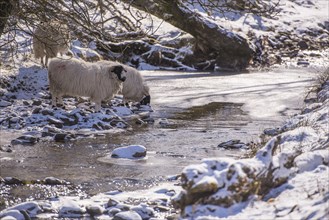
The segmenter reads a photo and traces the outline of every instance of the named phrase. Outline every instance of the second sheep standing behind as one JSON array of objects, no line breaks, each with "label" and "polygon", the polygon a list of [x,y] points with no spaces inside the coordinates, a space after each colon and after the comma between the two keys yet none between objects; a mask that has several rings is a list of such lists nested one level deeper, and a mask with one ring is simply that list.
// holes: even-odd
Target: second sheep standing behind
[{"label": "second sheep standing behind", "polygon": [[[67,25],[60,23],[56,21],[48,22],[39,24],[35,31],[33,35],[33,47],[34,55],[36,59],[41,59],[41,65],[48,67],[48,59],[51,58],[56,57],[58,53],[62,54],[69,51],[70,43],[70,34]],[[45,56],[45,64],[43,59]]]},{"label": "second sheep standing behind", "polygon": [[147,86],[140,72],[136,69],[127,65],[118,62],[110,61],[100,61],[97,63],[110,63],[113,65],[122,65],[127,72],[126,73],[126,79],[123,85],[121,92],[123,96],[123,103],[125,104],[130,101],[134,102],[138,102],[143,105],[147,105],[150,104],[151,99],[149,86]]}]

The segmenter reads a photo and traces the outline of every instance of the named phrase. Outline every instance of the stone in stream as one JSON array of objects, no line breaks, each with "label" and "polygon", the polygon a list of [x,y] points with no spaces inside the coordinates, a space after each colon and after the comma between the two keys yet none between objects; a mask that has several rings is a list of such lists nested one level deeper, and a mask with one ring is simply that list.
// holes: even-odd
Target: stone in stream
[{"label": "stone in stream", "polygon": [[219,148],[230,149],[248,149],[249,147],[244,143],[239,140],[229,140],[231,141],[224,142],[219,144],[218,146]]},{"label": "stone in stream", "polygon": [[44,184],[49,185],[61,185],[65,183],[65,181],[59,179],[54,177],[46,177],[43,181]]},{"label": "stone in stream", "polygon": [[25,135],[21,136],[11,141],[11,144],[15,145],[16,144],[34,144],[38,142],[39,141],[39,137],[35,137],[31,135]]},{"label": "stone in stream", "polygon": [[120,147],[113,150],[112,153],[111,157],[118,158],[123,158],[132,159],[141,158],[146,156],[146,149],[144,146],[140,145],[129,145],[131,146],[124,147]]},{"label": "stone in stream", "polygon": [[55,142],[64,142],[67,138],[68,134],[66,133],[59,133],[55,134],[53,138]]}]

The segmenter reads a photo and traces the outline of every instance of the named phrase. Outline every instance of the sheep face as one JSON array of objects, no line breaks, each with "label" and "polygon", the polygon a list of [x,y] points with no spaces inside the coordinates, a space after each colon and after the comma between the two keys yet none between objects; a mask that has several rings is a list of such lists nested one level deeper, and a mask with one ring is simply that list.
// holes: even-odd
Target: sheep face
[{"label": "sheep face", "polygon": [[111,68],[111,72],[115,74],[118,78],[120,80],[123,82],[126,80],[126,74],[124,73],[128,71],[124,69],[123,66],[119,65],[115,65],[117,66],[114,66]]}]

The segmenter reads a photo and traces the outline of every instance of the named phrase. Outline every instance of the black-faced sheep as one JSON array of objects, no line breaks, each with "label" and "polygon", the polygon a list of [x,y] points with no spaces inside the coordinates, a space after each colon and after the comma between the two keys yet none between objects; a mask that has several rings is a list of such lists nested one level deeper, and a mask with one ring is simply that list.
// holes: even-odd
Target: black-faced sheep
[{"label": "black-faced sheep", "polygon": [[[33,37],[33,47],[34,55],[36,59],[41,59],[41,64],[47,67],[49,57],[50,58],[56,57],[58,53],[62,54],[68,51],[70,46],[70,34],[67,25],[63,24],[54,21],[52,22],[41,23],[35,30]],[[45,56],[45,63],[42,61]]]},{"label": "black-faced sheep", "polygon": [[113,65],[122,65],[125,70],[127,71],[126,75],[127,77],[123,85],[121,92],[123,96],[123,103],[125,104],[130,101],[135,102],[140,102],[140,104],[145,105],[150,104],[151,97],[150,94],[150,90],[148,86],[146,84],[140,72],[134,68],[127,65],[122,64],[118,62],[110,61],[100,61],[97,63],[108,62],[106,63],[111,63]]},{"label": "black-faced sheep", "polygon": [[126,79],[125,70],[121,64],[114,65],[111,63],[104,62],[100,63],[90,63],[73,58],[67,59],[54,58],[50,60],[48,71],[49,85],[50,92],[52,95],[52,103],[55,107],[58,100],[58,104],[63,105],[62,95],[67,95],[79,97],[89,97],[91,101],[95,102],[95,111],[99,111],[101,107],[101,101],[108,98],[112,99],[121,89],[123,83]]}]

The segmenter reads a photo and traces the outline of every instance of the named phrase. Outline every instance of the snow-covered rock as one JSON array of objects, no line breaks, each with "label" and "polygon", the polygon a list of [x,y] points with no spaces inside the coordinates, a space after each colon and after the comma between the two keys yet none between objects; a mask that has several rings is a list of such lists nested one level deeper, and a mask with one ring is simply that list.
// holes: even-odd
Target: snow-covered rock
[{"label": "snow-covered rock", "polygon": [[113,220],[133,220],[131,219],[136,220],[142,220],[142,218],[137,212],[133,211],[127,211],[123,212],[120,212],[114,215]]},{"label": "snow-covered rock", "polygon": [[133,159],[142,158],[146,156],[146,153],[147,151],[145,147],[141,145],[129,145],[131,146],[124,147],[120,147],[113,150],[111,156],[115,158],[122,158]]}]

